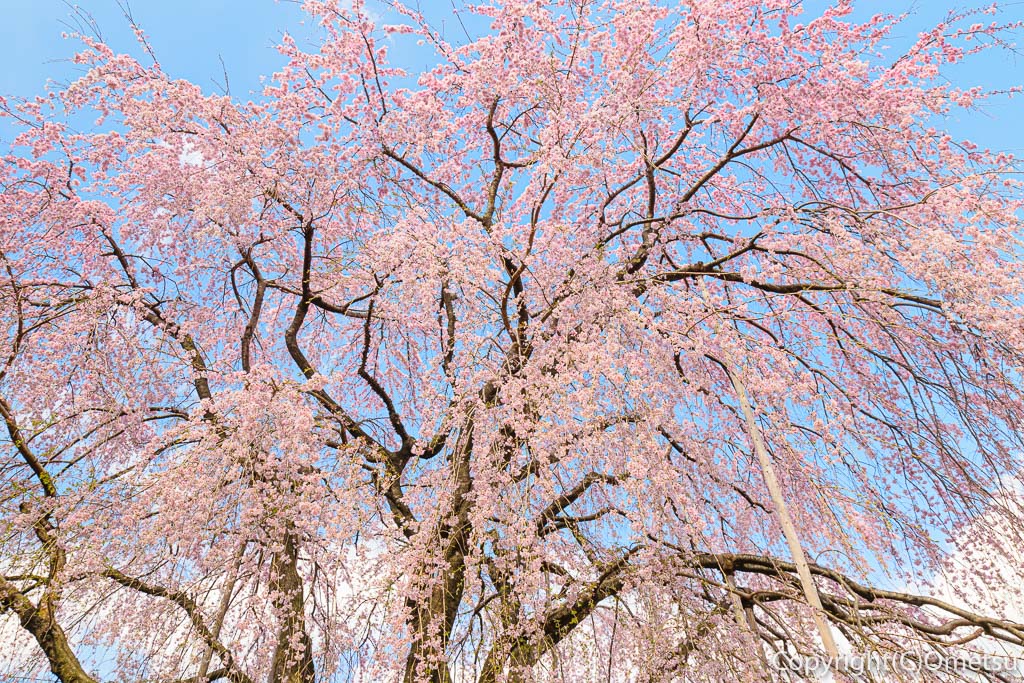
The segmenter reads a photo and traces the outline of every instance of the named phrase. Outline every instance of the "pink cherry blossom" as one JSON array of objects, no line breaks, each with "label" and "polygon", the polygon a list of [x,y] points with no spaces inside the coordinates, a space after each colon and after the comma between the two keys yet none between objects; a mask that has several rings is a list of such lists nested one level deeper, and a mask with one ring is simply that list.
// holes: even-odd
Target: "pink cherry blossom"
[{"label": "pink cherry blossom", "polygon": [[[1024,435],[1024,203],[1016,158],[957,140],[941,128],[943,117],[999,95],[945,79],[944,68],[1007,42],[1015,29],[968,12],[952,15],[897,55],[886,47],[905,27],[898,16],[853,20],[851,0],[815,12],[785,0],[497,1],[457,10],[468,28],[464,42],[445,37],[412,3],[389,8],[387,27],[361,2],[304,2],[323,39],[313,47],[284,36],[285,67],[249,102],[171,78],[150,55],[140,60],[84,38],[80,79],[33,101],[0,100],[0,110],[16,131],[0,164],[0,418],[0,611],[0,676],[56,675],[64,683],[230,681],[234,683],[794,680],[777,657],[846,652],[915,658],[1024,647],[1024,624],[969,596],[1005,586],[1024,533],[1019,493]],[[972,566],[955,568],[964,589],[932,585],[956,549]],[[415,69],[388,54],[416,45],[432,56]],[[957,672],[923,669],[926,680],[954,680]]]}]

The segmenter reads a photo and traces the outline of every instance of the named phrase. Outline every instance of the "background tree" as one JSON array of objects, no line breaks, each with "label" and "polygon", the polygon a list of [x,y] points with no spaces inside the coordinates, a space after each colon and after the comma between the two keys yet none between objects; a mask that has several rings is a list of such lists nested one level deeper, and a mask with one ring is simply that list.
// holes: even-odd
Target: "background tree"
[{"label": "background tree", "polygon": [[[1,105],[18,129],[0,171],[0,308],[6,337],[0,374],[0,411],[8,437],[0,448],[0,606],[28,641],[32,658],[64,681],[479,681],[709,681],[787,678],[776,657],[829,651],[828,637],[852,651],[921,657],[1024,645],[1024,624],[939,595],[920,581],[939,571],[966,528],[981,557],[965,574],[985,590],[1001,588],[997,545],[1018,553],[1024,327],[1020,188],[1012,156],[975,149],[933,126],[954,109],[973,106],[988,94],[944,82],[939,67],[1001,42],[1007,28],[976,12],[952,16],[898,56],[882,52],[899,18],[852,21],[849,0],[808,15],[787,0],[496,2],[464,11],[467,42],[449,43],[412,9],[394,5],[403,25],[379,26],[363,6],[306,1],[323,41],[309,49],[286,37],[280,49],[289,61],[253,103],[214,95],[86,37],[81,79],[34,101]],[[388,61],[388,45],[417,41],[434,65],[409,73]],[[927,670],[930,679],[1009,678],[994,668],[977,672]]]}]

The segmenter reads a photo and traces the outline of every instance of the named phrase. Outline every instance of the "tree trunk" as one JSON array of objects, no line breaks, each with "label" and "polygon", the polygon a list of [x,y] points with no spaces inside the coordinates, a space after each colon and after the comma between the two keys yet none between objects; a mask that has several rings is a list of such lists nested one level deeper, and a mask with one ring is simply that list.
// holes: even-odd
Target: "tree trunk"
[{"label": "tree trunk", "polygon": [[274,555],[271,568],[272,578],[271,589],[276,593],[275,606],[282,620],[273,656],[270,683],[314,683],[315,672],[312,654],[312,644],[306,629],[302,580],[297,567],[298,549],[295,537],[291,532],[286,532],[282,551]]},{"label": "tree trunk", "polygon": [[447,647],[458,609],[463,597],[465,572],[465,558],[468,551],[471,528],[469,519],[470,503],[468,496],[472,488],[470,464],[473,445],[473,424],[469,422],[450,457],[456,487],[450,503],[451,515],[441,515],[439,524],[431,531],[433,546],[444,548],[444,577],[432,577],[433,569],[421,568],[418,578],[431,584],[430,597],[424,601],[409,601],[407,605],[411,611],[410,624],[414,639],[407,657],[403,683],[452,683],[447,661]]}]

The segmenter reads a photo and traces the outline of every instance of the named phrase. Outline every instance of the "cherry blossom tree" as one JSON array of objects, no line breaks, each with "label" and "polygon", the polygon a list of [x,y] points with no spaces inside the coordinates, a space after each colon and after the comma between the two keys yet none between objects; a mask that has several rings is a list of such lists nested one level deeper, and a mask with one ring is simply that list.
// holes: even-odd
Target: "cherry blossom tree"
[{"label": "cherry blossom tree", "polygon": [[[943,119],[994,94],[946,81],[942,69],[1013,37],[994,9],[953,15],[897,53],[888,49],[902,18],[851,19],[852,0],[807,10],[789,0],[500,0],[461,10],[465,39],[452,40],[410,6],[306,1],[323,40],[311,47],[284,36],[285,67],[248,103],[171,77],[145,49],[137,59],[84,36],[79,80],[29,102],[0,101],[13,136],[0,165],[0,417],[0,597],[10,676],[50,671],[65,683],[172,681],[289,682],[755,681],[797,678],[779,660],[847,652],[923,660],[1024,646],[1024,623],[972,604],[965,590],[1006,588],[1000,552],[1019,559],[1024,529],[1018,498],[1024,411],[1023,197],[1011,155],[979,149],[942,131]],[[923,670],[929,680],[1011,680],[986,660]],[[972,560],[951,600],[930,589],[953,549]]]}]

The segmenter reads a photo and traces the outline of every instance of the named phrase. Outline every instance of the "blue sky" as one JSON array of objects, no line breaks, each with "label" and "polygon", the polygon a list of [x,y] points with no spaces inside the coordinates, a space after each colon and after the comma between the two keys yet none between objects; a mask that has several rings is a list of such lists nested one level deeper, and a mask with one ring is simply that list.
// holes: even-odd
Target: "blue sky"
[{"label": "blue sky", "polygon": [[[190,79],[210,91],[223,81],[222,57],[228,72],[232,92],[240,97],[259,87],[258,74],[272,72],[281,61],[273,48],[284,30],[294,33],[301,32],[302,12],[296,3],[271,0],[135,0],[130,3],[131,13],[148,35],[159,60],[173,76]],[[41,91],[48,78],[63,80],[74,74],[73,66],[65,61],[76,50],[77,42],[62,39],[61,33],[78,30],[72,7],[61,0],[0,0],[4,10],[0,31],[0,93],[29,96]],[[93,16],[104,38],[117,50],[135,51],[132,34],[116,0],[80,0],[77,5]]]},{"label": "blue sky", "polygon": [[[293,0],[132,0],[131,12],[147,33],[162,65],[174,77],[187,78],[212,93],[219,88],[226,68],[232,94],[241,100],[260,88],[259,75],[272,73],[281,61],[273,46],[285,30],[300,38],[310,32],[298,3]],[[76,42],[61,39],[62,32],[75,30],[73,5],[63,0],[0,0],[3,11],[0,31],[0,94],[26,97],[42,92],[48,79],[64,81],[74,78],[75,68],[66,60],[76,50]],[[943,124],[957,137],[967,138],[985,147],[1024,154],[1024,96],[987,103],[984,111],[961,114]],[[1024,81],[1024,55],[1002,50],[947,70],[946,76],[957,83],[1003,87]],[[863,0],[857,4],[857,15],[909,9],[915,14],[895,39],[911,41],[918,31],[931,25],[952,9],[980,4],[963,0]],[[105,40],[117,50],[135,51],[134,41],[117,0],[79,0],[76,5],[93,17]],[[451,26],[451,0],[419,0],[428,13]],[[996,18],[1002,21],[1024,21],[1024,0],[1009,0]],[[1024,31],[1018,32],[1017,41],[1024,47]],[[823,4],[813,0],[808,5]]]}]

